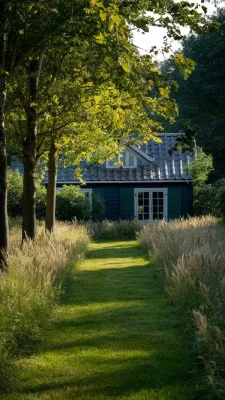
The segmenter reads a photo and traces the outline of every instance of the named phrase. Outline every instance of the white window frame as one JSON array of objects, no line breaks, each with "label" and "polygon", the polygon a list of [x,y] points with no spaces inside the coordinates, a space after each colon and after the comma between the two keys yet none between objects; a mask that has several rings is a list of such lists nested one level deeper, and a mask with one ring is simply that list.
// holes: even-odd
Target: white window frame
[{"label": "white window frame", "polygon": [[92,189],[80,189],[80,192],[83,193],[88,193],[89,194],[88,198],[92,206]]},{"label": "white window frame", "polygon": [[152,189],[146,188],[135,188],[134,191],[134,215],[138,220],[138,192],[149,192],[150,203],[149,218],[148,220],[139,220],[139,222],[148,223],[154,223],[162,220],[153,220],[153,213],[152,198],[153,200],[152,193],[155,192],[163,192],[164,194],[163,201],[164,199],[164,205],[163,203],[164,209],[164,218],[163,218],[166,222],[168,219],[168,188],[150,188]]},{"label": "white window frame", "polygon": [[[120,167],[120,166],[116,165],[112,165],[108,164],[113,160],[108,160],[107,158],[106,163],[106,168],[111,168],[109,169],[117,168],[117,169],[122,167],[123,168],[137,168],[137,158],[131,153],[126,149],[124,150],[125,152],[125,159],[127,156],[127,154],[132,155],[134,158],[134,165],[130,166],[128,165],[124,165]],[[118,163],[119,161],[119,155],[118,157]]]}]

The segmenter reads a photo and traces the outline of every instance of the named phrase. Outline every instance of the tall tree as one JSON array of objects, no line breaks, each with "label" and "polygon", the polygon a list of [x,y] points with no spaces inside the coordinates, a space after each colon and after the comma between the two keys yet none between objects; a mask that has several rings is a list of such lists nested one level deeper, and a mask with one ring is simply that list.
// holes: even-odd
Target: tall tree
[{"label": "tall tree", "polygon": [[217,15],[212,18],[221,24],[221,28],[219,32],[210,32],[201,36],[191,36],[183,41],[183,53],[184,57],[190,57],[196,64],[193,72],[186,81],[182,80],[175,71],[173,64],[167,62],[164,67],[164,71],[172,76],[172,78],[178,82],[178,90],[174,93],[174,97],[178,104],[179,110],[179,116],[176,121],[175,125],[169,126],[168,129],[177,130],[183,130],[188,125],[194,125],[198,128],[198,133],[196,137],[197,144],[202,147],[205,152],[213,154],[215,171],[210,175],[215,179],[224,177],[225,165],[225,137],[224,133],[225,129],[225,90],[224,67],[225,41],[224,30],[225,32],[225,10],[220,10]]},{"label": "tall tree", "polygon": [[[22,56],[19,65],[19,69],[26,73],[26,81],[25,86],[27,91],[25,96],[19,85],[16,89],[26,116],[26,125],[22,156],[24,166],[23,223],[23,239],[29,238],[34,239],[35,235],[35,183],[34,178],[37,159],[37,134],[38,98],[39,94],[38,89],[38,85],[41,73],[43,56],[45,50],[53,46],[58,45],[58,51],[62,50],[69,38],[77,36],[82,38],[97,35],[100,28],[104,31],[104,24],[105,17],[100,17],[101,25],[99,28],[99,20],[96,15],[96,5],[93,1],[93,7],[88,8],[90,2],[86,1],[77,2],[52,0],[47,3],[40,1],[38,3],[32,2],[21,5],[19,12],[21,16],[19,28],[19,33],[21,37],[19,41],[20,47],[16,49],[16,57],[22,53]],[[106,9],[111,11],[113,16],[117,11],[117,7],[115,10],[110,6]],[[111,33],[115,42],[114,28],[115,23],[113,22]],[[118,34],[123,34],[123,28],[116,28]],[[100,11],[104,11],[103,5]]]},{"label": "tall tree", "polygon": [[7,11],[8,1],[1,0],[0,3],[0,172],[1,170],[0,177],[0,269],[3,269],[6,265],[6,258],[4,253],[7,252],[8,246],[8,231],[7,208],[7,199],[6,176],[7,167],[6,148],[6,137],[4,127],[4,117],[6,94],[7,77],[6,70],[6,61],[5,57],[6,49],[6,15]]},{"label": "tall tree", "polygon": [[[41,0],[36,2],[30,0],[24,3],[19,2],[15,0],[0,0],[0,64],[1,68],[0,73],[0,228],[0,262],[1,266],[5,264],[4,252],[7,252],[8,246],[8,223],[6,206],[7,202],[6,169],[6,139],[4,127],[4,115],[7,87],[7,79],[14,67],[27,57],[29,58],[36,53],[38,53],[40,48],[45,42],[47,37],[51,35],[65,23],[71,15],[68,11],[68,3],[71,11],[71,3],[67,2],[64,6],[64,19],[58,17],[57,10],[54,6],[59,3],[52,0],[47,3]],[[30,86],[31,91],[35,91],[34,79],[31,79]],[[34,112],[32,104],[30,107],[30,113]],[[30,69],[35,69],[31,62]]]}]

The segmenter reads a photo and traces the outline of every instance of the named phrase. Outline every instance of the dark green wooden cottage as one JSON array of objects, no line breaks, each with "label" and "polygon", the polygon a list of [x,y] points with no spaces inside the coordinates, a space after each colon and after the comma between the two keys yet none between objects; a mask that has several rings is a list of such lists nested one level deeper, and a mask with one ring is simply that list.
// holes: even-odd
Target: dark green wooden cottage
[{"label": "dark green wooden cottage", "polygon": [[[192,215],[192,177],[188,175],[185,169],[185,165],[189,164],[195,155],[188,152],[183,153],[179,151],[173,152],[171,156],[168,151],[175,145],[176,139],[180,134],[176,133],[158,134],[161,143],[151,141],[146,145],[137,146],[129,145],[119,158],[123,162],[123,166],[116,166],[115,163],[118,159],[106,160],[104,164],[96,164],[87,167],[84,173],[84,179],[87,185],[81,188],[91,200],[93,192],[97,192],[104,198],[105,206],[105,218],[109,220],[114,221],[121,219],[131,219],[136,218],[144,222],[149,223],[153,221],[162,219],[169,220],[182,217],[186,218],[188,215]],[[76,181],[74,175],[74,166],[59,169],[57,175],[57,185],[58,189],[64,185],[80,185],[79,181]],[[12,169],[19,168],[22,173],[23,165],[12,162]],[[48,181],[48,174],[46,173],[43,183],[47,185]]]},{"label": "dark green wooden cottage", "polygon": [[[105,218],[114,221],[120,219],[127,219],[136,218],[147,223],[157,220],[163,219],[168,220],[187,216],[192,214],[192,178],[185,170],[185,165],[189,164],[195,154],[183,153],[179,151],[173,152],[172,157],[168,152],[175,144],[176,139],[179,134],[172,133],[170,134],[158,134],[162,142],[158,143],[151,141],[146,145],[136,146],[128,146],[122,154],[120,159],[123,163],[123,167],[119,167],[115,165],[116,159],[108,160],[103,164],[98,164],[87,167],[83,177],[87,185],[83,189],[91,199],[92,193],[96,191],[100,193],[105,202]],[[74,166],[58,169],[57,182],[57,186],[68,185],[79,185],[79,181],[75,181],[74,174]],[[48,178],[47,173],[43,182],[47,184]]]}]

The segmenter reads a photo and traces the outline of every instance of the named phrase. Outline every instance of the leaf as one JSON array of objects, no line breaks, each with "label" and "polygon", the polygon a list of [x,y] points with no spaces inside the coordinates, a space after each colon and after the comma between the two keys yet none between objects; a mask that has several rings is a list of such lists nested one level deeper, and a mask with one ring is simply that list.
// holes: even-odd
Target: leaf
[{"label": "leaf", "polygon": [[104,33],[99,33],[99,34],[94,36],[96,41],[100,44],[104,44],[106,43],[106,39],[104,35],[102,34]]},{"label": "leaf", "polygon": [[205,6],[201,6],[201,7],[205,14],[207,13],[207,7]]},{"label": "leaf", "polygon": [[102,10],[100,10],[99,14],[100,18],[103,22],[106,21],[107,15],[107,13]]},{"label": "leaf", "polygon": [[106,55],[104,59],[107,64],[112,65],[114,61],[113,57],[109,55]]},{"label": "leaf", "polygon": [[192,60],[189,58],[185,58],[182,53],[177,53],[172,59],[173,63],[174,61],[179,71],[182,75],[185,80],[188,79],[189,75],[193,72],[196,63]]},{"label": "leaf", "polygon": [[129,65],[124,58],[124,56],[123,58],[122,56],[118,58],[118,61],[121,66],[126,73],[129,73],[130,71],[130,67]]},{"label": "leaf", "polygon": [[112,19],[113,23],[117,24],[121,23],[121,19],[119,15],[115,15],[115,14],[111,16],[111,21]]}]

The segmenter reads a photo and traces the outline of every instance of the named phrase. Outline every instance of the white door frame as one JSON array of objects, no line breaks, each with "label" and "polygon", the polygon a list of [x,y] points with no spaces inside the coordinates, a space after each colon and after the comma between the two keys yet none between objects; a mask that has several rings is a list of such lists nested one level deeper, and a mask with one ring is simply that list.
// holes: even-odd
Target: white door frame
[{"label": "white door frame", "polygon": [[163,208],[164,220],[167,221],[168,219],[168,189],[166,188],[135,188],[134,191],[134,215],[138,220],[138,193],[141,192],[148,192],[149,194],[149,219],[147,220],[139,220],[140,222],[147,223],[153,223],[153,214],[152,197],[152,193],[155,192],[162,192],[164,193],[163,200]]}]

